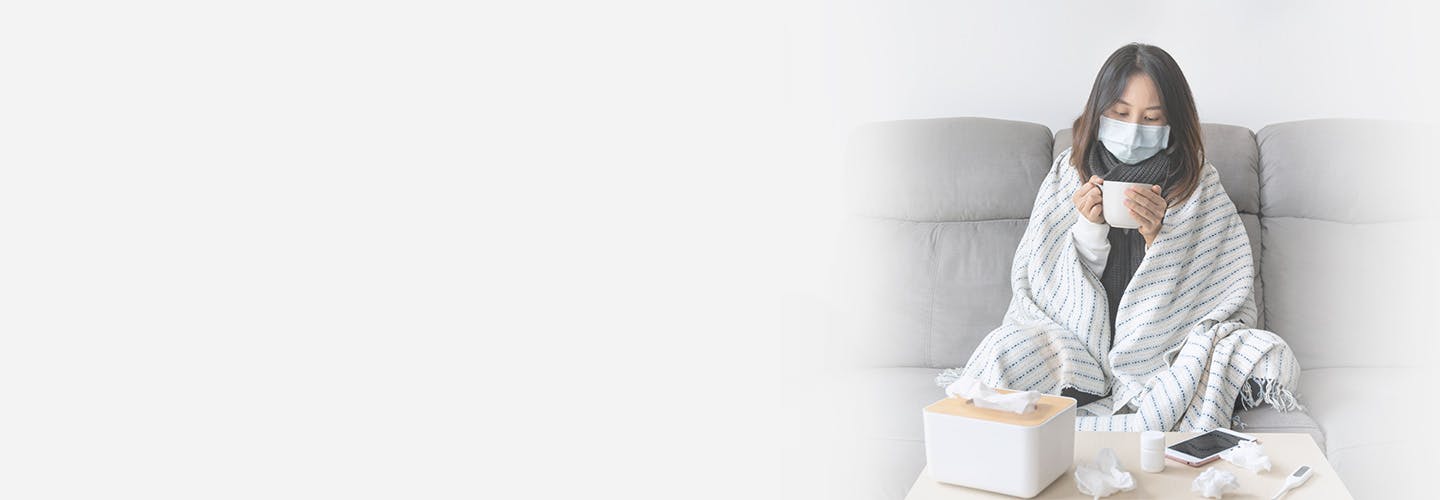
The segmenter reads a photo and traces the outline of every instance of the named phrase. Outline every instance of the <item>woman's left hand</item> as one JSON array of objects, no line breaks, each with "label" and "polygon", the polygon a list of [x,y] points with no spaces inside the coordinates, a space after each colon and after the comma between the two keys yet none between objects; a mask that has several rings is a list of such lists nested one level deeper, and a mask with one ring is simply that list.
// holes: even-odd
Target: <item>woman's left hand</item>
[{"label": "woman's left hand", "polygon": [[1140,222],[1139,230],[1145,241],[1147,250],[1157,236],[1162,224],[1167,205],[1166,201],[1161,195],[1161,187],[1152,184],[1149,189],[1130,188],[1126,190],[1126,197],[1125,204],[1133,217]]}]

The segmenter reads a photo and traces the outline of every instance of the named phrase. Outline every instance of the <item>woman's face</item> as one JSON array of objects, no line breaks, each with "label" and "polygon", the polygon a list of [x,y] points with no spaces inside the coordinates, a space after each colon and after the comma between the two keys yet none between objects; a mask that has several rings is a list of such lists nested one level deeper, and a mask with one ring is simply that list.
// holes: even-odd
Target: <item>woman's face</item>
[{"label": "woman's face", "polygon": [[1152,80],[1145,73],[1138,73],[1129,77],[1126,87],[1120,98],[1108,109],[1104,111],[1103,115],[1117,120],[1146,125],[1160,126],[1169,124],[1162,109],[1160,97]]}]

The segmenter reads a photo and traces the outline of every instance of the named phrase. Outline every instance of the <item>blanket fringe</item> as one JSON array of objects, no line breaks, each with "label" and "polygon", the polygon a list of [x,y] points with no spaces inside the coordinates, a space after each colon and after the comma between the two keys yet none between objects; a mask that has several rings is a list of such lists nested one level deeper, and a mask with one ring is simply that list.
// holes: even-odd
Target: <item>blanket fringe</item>
[{"label": "blanket fringe", "polygon": [[1249,379],[1259,385],[1260,389],[1258,394],[1252,389],[1255,385],[1248,383],[1241,388],[1242,409],[1250,409],[1267,402],[1281,412],[1302,411],[1306,409],[1299,401],[1291,389],[1275,379],[1256,379]]},{"label": "blanket fringe", "polygon": [[[1241,387],[1241,410],[1246,410],[1254,408],[1266,403],[1270,404],[1279,412],[1301,411],[1307,410],[1300,402],[1292,390],[1281,383],[1277,380],[1253,378]],[[1238,418],[1238,410],[1231,417],[1231,428],[1243,430],[1247,425]],[[1258,392],[1254,389],[1258,383],[1259,388]]]}]

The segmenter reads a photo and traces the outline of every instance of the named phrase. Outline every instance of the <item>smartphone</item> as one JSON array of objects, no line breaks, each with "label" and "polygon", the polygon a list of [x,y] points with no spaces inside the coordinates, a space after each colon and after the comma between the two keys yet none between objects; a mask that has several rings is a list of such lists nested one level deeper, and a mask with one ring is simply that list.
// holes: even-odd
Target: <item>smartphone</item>
[{"label": "smartphone", "polygon": [[1171,459],[1184,464],[1197,467],[1216,460],[1221,452],[1236,447],[1242,441],[1249,441],[1260,442],[1255,437],[1223,428],[1219,428],[1166,447],[1166,456]]}]

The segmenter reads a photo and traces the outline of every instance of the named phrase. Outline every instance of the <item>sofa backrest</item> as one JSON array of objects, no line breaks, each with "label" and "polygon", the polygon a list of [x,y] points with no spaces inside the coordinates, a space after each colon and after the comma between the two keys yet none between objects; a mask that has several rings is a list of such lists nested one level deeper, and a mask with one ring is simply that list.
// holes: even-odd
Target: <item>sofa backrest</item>
[{"label": "sofa backrest", "polygon": [[[1420,219],[1434,208],[1421,187],[1429,187],[1415,152],[1435,130],[1418,124],[1339,119],[1282,123],[1262,128],[1258,133],[1233,125],[1202,124],[1208,161],[1215,166],[1248,231],[1258,272],[1255,287],[1262,327],[1287,338],[1305,369],[1341,366],[1390,366],[1422,363],[1429,353],[1415,347],[1436,344],[1423,317],[1436,296],[1433,262],[1434,219]],[[853,213],[847,232],[851,277],[845,322],[862,366],[962,367],[979,341],[1000,323],[1010,298],[1009,270],[1041,180],[1058,154],[1071,145],[1069,128],[1052,135],[1043,124],[967,117],[870,123],[855,130],[847,154]]]},{"label": "sofa backrest", "polygon": [[947,118],[874,123],[860,127],[853,135],[847,154],[853,213],[845,248],[851,251],[851,295],[845,311],[861,365],[947,367],[962,365],[985,334],[998,326],[1010,298],[1009,272],[1013,255],[1025,228],[1034,198],[1052,160],[1051,131],[1041,124],[982,118]]},{"label": "sofa backrest", "polygon": [[1287,339],[1304,369],[1364,366],[1432,366],[1437,346],[1434,322],[1437,275],[1434,206],[1437,163],[1425,149],[1436,142],[1435,128],[1415,123],[1356,119],[1317,119],[1268,125],[1256,133],[1260,155],[1260,207],[1263,238],[1261,277],[1266,286],[1266,327]]}]

